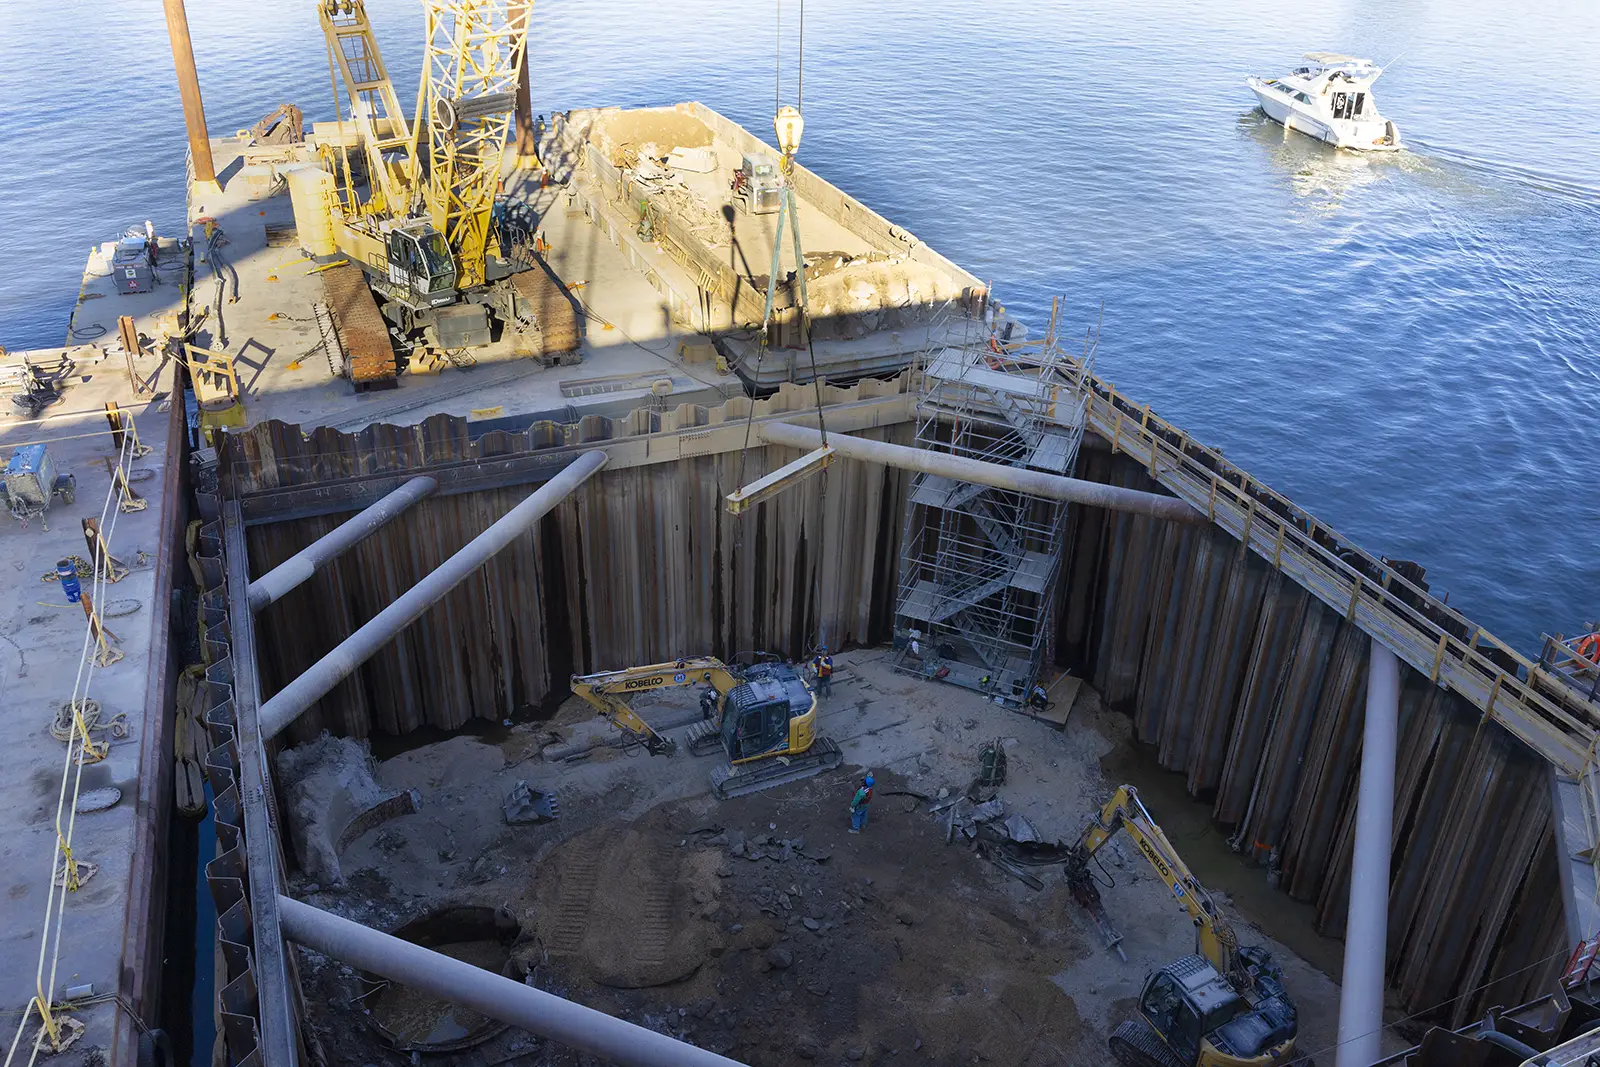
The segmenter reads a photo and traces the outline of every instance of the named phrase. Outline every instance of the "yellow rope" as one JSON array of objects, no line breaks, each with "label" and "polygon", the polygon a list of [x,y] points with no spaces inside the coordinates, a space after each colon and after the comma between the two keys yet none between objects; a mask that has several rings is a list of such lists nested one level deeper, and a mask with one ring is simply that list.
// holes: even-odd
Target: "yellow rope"
[{"label": "yellow rope", "polygon": [[[42,1053],[52,1054],[62,1051],[85,1031],[83,1022],[63,1016],[71,1005],[55,1005],[47,991],[56,988],[67,898],[83,884],[72,846],[84,765],[104,756],[105,742],[96,742],[89,733],[99,721],[99,704],[88,697],[94,670],[123,657],[120,650],[107,648],[93,619],[86,619],[83,646],[71,696],[65,707],[72,711],[59,793],[47,896],[47,907],[36,972],[36,992],[22,1016],[3,1065],[12,1067],[33,1011],[38,1011],[40,1027],[26,1062],[32,1067]],[[108,559],[117,520],[126,497],[126,472],[133,459],[152,450],[139,444],[131,413],[118,412],[122,439],[117,465],[125,477],[111,479],[99,521],[103,550]],[[93,600],[100,603],[105,586],[115,578],[91,566],[82,576],[90,579]],[[115,736],[119,716],[106,723]],[[73,558],[75,570],[80,558]],[[116,655],[108,660],[107,651]]]}]

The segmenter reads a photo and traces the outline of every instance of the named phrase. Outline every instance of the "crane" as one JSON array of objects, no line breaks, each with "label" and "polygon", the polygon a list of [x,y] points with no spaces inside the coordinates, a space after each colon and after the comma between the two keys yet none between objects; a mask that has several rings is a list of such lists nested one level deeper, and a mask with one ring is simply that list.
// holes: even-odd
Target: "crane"
[{"label": "crane", "polygon": [[1133,1067],[1264,1067],[1287,1062],[1293,1055],[1297,1021],[1296,1010],[1285,989],[1281,971],[1262,947],[1242,947],[1220,907],[1191,871],[1145,807],[1133,786],[1121,785],[1091,819],[1069,852],[1063,873],[1074,897],[1104,925],[1103,905],[1089,865],[1098,851],[1120,831],[1126,831],[1196,928],[1196,953],[1168,964],[1148,978],[1139,1000],[1142,1022],[1125,1021],[1110,1036],[1109,1047],[1118,1060]]},{"label": "crane", "polygon": [[572,677],[570,689],[610,722],[641,740],[652,755],[672,755],[677,743],[657,732],[626,703],[625,694],[704,684],[700,702],[705,719],[689,733],[688,749],[697,756],[722,750],[727,760],[711,774],[714,794],[722,800],[812,776],[838,766],[843,756],[837,745],[816,733],[816,700],[797,670],[787,664],[763,663],[739,670],[711,657],[697,657]]},{"label": "crane", "polygon": [[515,274],[516,266],[504,257],[491,220],[504,150],[515,107],[517,82],[525,57],[531,0],[424,0],[425,47],[414,121],[408,122],[383,59],[363,0],[318,0],[318,15],[329,53],[330,71],[343,85],[358,143],[355,167],[345,136],[322,149],[324,169],[333,175],[334,192],[322,198],[337,252],[366,272],[368,284],[383,298],[382,314],[404,334],[420,336],[428,345],[449,351],[485,345],[494,338],[490,314],[504,326],[529,320],[515,287],[499,283]]}]

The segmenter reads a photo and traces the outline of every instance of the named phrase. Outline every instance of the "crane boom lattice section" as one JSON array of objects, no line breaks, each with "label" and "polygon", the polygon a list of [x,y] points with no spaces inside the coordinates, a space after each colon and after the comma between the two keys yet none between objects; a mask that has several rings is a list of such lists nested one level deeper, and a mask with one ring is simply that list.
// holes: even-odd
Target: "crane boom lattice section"
[{"label": "crane boom lattice section", "polygon": [[402,216],[409,213],[418,171],[414,132],[406,118],[386,69],[363,0],[321,0],[318,6],[319,21],[325,36],[331,60],[337,66],[349,99],[350,113],[364,150],[369,187],[368,200],[360,209],[367,214]]},{"label": "crane boom lattice section", "polygon": [[460,272],[458,284],[464,290],[485,283],[486,254],[491,252],[491,219],[505,145],[515,110],[519,74],[525,55],[531,0],[425,0],[426,46],[421,96],[424,113],[418,124],[427,135],[428,174],[424,192],[427,213],[456,256]]}]

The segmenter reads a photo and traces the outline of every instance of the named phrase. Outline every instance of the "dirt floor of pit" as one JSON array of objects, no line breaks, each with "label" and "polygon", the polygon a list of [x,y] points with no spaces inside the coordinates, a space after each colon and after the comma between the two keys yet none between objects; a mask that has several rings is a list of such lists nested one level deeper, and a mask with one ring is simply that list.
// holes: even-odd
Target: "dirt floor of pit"
[{"label": "dirt floor of pit", "polygon": [[[422,808],[365,834],[342,853],[343,886],[292,886],[299,897],[349,917],[389,930],[445,905],[495,906],[522,924],[513,960],[539,986],[752,1064],[1076,1064],[1105,1062],[1105,1037],[1130,1013],[1147,972],[1193,950],[1193,928],[1129,845],[1102,853],[1115,885],[1102,891],[1129,960],[1115,958],[1051,869],[1038,892],[980,858],[968,844],[945,845],[944,825],[917,796],[965,788],[984,742],[1002,740],[1010,772],[1000,795],[1047,839],[1072,840],[1111,787],[1101,761],[1128,743],[1129,723],[1083,688],[1064,731],[999,708],[976,695],[894,674],[878,649],[841,655],[832,695],[821,703],[820,727],[845,749],[846,766],[818,778],[719,804],[708,793],[711,758],[655,758],[602,744],[576,763],[547,763],[539,755],[555,734],[569,752],[615,736],[573,701],[550,723],[524,724],[490,740],[461,736],[401,753],[376,765],[382,786],[418,790]],[[348,968],[302,950],[301,963],[312,1031],[333,1063],[408,1063],[365,1026],[361,996],[372,988]],[[1300,1012],[1302,1050],[1332,1047],[1339,993],[1333,980],[1263,933],[1274,917],[1269,899],[1232,918],[1244,942],[1265,944],[1282,964]],[[513,1028],[477,1049],[422,1060],[469,1065],[580,1063]],[[558,793],[561,817],[541,825],[506,826],[500,802],[519,780]],[[657,724],[686,723],[694,712],[693,693],[683,690],[636,700],[635,709]],[[846,806],[858,776],[870,767],[879,787],[866,833],[849,836]]]}]

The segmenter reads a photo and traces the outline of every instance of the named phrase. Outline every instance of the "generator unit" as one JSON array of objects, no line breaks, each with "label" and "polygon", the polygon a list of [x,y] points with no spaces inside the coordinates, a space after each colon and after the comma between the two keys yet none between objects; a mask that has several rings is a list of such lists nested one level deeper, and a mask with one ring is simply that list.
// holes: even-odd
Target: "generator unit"
[{"label": "generator unit", "polygon": [[153,231],[147,221],[146,231],[142,233],[135,229],[130,230],[114,244],[111,266],[111,275],[118,295],[149,292],[155,287],[155,264],[156,246]]},{"label": "generator unit", "polygon": [[25,522],[46,512],[54,496],[59,496],[63,503],[71,504],[75,497],[75,478],[71,473],[58,474],[53,460],[44,444],[19,446],[13,453],[5,468],[3,480],[4,502],[13,517]]},{"label": "generator unit", "polygon": [[779,211],[784,181],[778,162],[768,157],[745,154],[742,158],[741,166],[734,174],[732,182],[732,195],[734,200],[740,203],[747,214],[765,214]]}]

